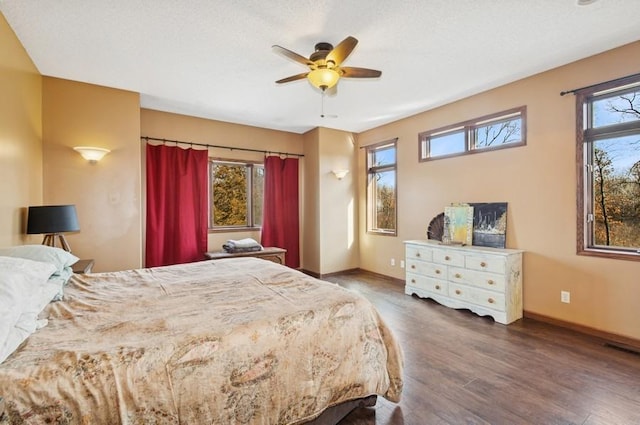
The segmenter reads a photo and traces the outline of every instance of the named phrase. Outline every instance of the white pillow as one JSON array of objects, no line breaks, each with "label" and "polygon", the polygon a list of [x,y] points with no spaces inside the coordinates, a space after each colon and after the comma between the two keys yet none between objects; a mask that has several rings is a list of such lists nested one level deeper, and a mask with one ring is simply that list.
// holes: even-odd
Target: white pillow
[{"label": "white pillow", "polygon": [[56,267],[57,273],[62,273],[66,267],[70,267],[79,260],[76,256],[60,248],[43,245],[23,245],[0,249],[0,256],[4,256],[22,258],[42,262],[51,263]]},{"label": "white pillow", "polygon": [[51,301],[58,301],[62,300],[64,293],[64,288],[67,284],[70,278],[73,274],[72,267],[66,267],[61,274],[55,273],[48,281],[47,286],[53,286],[57,288],[57,290],[54,295],[47,303]]},{"label": "white pillow", "polygon": [[[4,257],[0,256],[0,318],[0,360],[5,358],[12,353],[7,351],[2,347],[15,345],[15,343],[8,344],[9,340],[15,332],[14,327],[20,322],[22,328],[31,329],[31,323],[58,291],[55,285],[46,286],[49,278],[56,272],[56,267],[52,264],[20,258]],[[43,302],[45,297],[49,297],[49,301]]]},{"label": "white pillow", "polygon": [[15,326],[10,329],[3,341],[0,341],[0,364],[16,350],[31,334],[35,332],[37,325],[37,320],[32,317],[31,314],[24,313],[19,317]]},{"label": "white pillow", "polygon": [[0,274],[0,317],[3,317],[0,321],[0,343],[6,338],[10,329],[14,327],[23,311],[28,305],[28,301],[31,296],[37,289],[30,285],[25,275],[19,272],[9,271],[5,271]]}]

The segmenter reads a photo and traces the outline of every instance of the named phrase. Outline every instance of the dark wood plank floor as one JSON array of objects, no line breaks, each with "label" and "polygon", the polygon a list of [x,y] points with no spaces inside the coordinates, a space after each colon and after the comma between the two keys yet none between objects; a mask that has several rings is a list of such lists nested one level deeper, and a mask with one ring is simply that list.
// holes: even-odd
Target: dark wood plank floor
[{"label": "dark wood plank floor", "polygon": [[552,424],[611,425],[640,424],[640,355],[607,347],[602,340],[530,319],[524,319],[507,326],[495,323],[493,319],[480,317],[466,310],[453,310],[431,301],[405,295],[403,285],[367,272],[350,272],[325,278],[362,294],[374,304],[395,334],[404,350],[405,361],[403,398],[398,405],[379,397],[375,408],[355,410],[342,421],[341,425],[519,424]]}]

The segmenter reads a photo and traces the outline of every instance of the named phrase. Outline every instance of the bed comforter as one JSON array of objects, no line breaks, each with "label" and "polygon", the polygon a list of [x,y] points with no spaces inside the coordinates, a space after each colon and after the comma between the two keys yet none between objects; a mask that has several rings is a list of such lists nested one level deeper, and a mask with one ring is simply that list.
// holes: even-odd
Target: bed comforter
[{"label": "bed comforter", "polygon": [[402,388],[402,356],[400,348],[372,305],[362,297],[329,282],[321,281],[280,265],[255,258],[238,258],[148,269],[74,276],[65,290],[64,300],[51,304],[45,311],[49,324],[28,338],[0,367],[0,395],[6,399],[6,413],[0,424],[179,424],[292,424],[311,420],[328,407],[374,393],[398,402]]}]

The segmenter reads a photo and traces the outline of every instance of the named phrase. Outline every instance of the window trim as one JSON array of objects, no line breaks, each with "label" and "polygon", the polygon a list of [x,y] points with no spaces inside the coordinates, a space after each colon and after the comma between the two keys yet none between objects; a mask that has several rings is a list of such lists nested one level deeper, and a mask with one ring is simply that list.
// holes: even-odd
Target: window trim
[{"label": "window trim", "polygon": [[590,103],[594,97],[617,92],[618,87],[621,92],[625,90],[625,86],[636,84],[640,87],[640,76],[635,75],[586,87],[575,92],[576,98],[575,112],[576,116],[576,172],[577,180],[576,213],[577,213],[576,250],[576,255],[634,261],[640,261],[640,249],[615,247],[609,248],[598,246],[591,246],[593,234],[591,227],[588,223],[589,205],[590,201],[586,170],[587,166],[591,164],[590,150],[584,148],[587,143],[606,137],[618,137],[629,133],[632,127],[638,128],[638,121],[609,125],[594,129],[590,127],[591,116],[588,112],[591,108]]},{"label": "window trim", "polygon": [[[366,175],[366,233],[371,235],[394,236],[398,236],[398,172],[397,168],[398,160],[398,139],[394,138],[366,146],[365,145]],[[370,186],[371,179],[373,174],[382,171],[389,171],[394,170],[394,186],[395,208],[394,227],[393,231],[382,229],[376,229],[372,228],[372,222],[374,211],[370,208],[371,194],[372,190]],[[389,145],[393,145],[395,152],[395,163],[369,167],[370,154],[377,149]]]},{"label": "window trim", "polygon": [[[525,146],[527,140],[526,105],[518,107],[450,125],[432,130],[425,131],[418,134],[418,156],[419,162],[425,162],[484,152],[511,148]],[[495,146],[479,147],[475,146],[475,130],[484,127],[489,124],[498,123],[509,120],[516,117],[520,117],[521,121],[521,141],[504,144],[500,144]],[[454,132],[459,129],[464,132],[465,146],[465,151],[431,157],[429,154],[430,147],[429,142],[430,137]]]},{"label": "window trim", "polygon": [[[258,161],[212,157],[208,157],[208,184],[209,188],[208,193],[208,233],[244,232],[249,231],[261,231],[262,225],[256,225],[253,215],[253,189],[252,191],[253,168],[257,165],[264,167],[263,161]],[[246,190],[248,195],[247,206],[249,225],[217,226],[212,226],[213,214],[211,209],[213,205],[213,195],[212,172],[211,168],[214,163],[222,163],[242,165],[250,169]]]}]

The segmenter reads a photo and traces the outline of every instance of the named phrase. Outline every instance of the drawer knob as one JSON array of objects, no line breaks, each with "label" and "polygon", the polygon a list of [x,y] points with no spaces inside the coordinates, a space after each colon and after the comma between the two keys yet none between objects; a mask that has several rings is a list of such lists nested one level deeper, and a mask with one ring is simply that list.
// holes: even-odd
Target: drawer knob
[{"label": "drawer knob", "polygon": [[445,259],[447,261],[451,260],[450,259],[450,257],[449,256],[445,256],[444,260]]},{"label": "drawer knob", "polygon": [[436,269],[435,272],[436,274],[440,274],[442,272],[438,269]]},{"label": "drawer knob", "polygon": [[416,255],[416,257],[420,257],[421,256],[419,252],[417,252]]},{"label": "drawer knob", "polygon": [[415,283],[416,282],[415,279],[411,279],[411,283]]},{"label": "drawer knob", "polygon": [[455,292],[458,296],[459,295],[463,292],[461,290],[457,289],[456,288]]},{"label": "drawer knob", "polygon": [[415,265],[412,264],[411,267],[413,269],[415,269]]},{"label": "drawer knob", "polygon": [[481,267],[485,267],[488,265],[484,262],[481,262],[480,265]]},{"label": "drawer knob", "polygon": [[436,285],[435,288],[436,290],[440,290],[441,289],[440,285]]},{"label": "drawer knob", "polygon": [[461,278],[461,275],[458,273],[456,273],[455,276],[457,278]]},{"label": "drawer knob", "polygon": [[492,298],[488,298],[488,302],[491,304],[492,304],[496,301]]},{"label": "drawer knob", "polygon": [[491,279],[490,279],[486,282],[490,285],[494,285],[496,283]]}]

